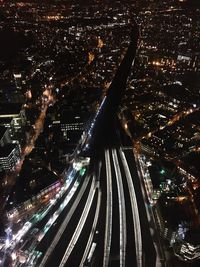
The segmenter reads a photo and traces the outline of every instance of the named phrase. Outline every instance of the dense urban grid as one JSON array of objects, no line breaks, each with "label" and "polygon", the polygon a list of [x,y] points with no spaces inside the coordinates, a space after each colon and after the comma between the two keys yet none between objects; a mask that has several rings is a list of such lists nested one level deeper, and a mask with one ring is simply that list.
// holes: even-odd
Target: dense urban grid
[{"label": "dense urban grid", "polygon": [[[95,0],[81,1],[67,0],[36,1],[31,0],[13,1],[0,1],[0,201],[0,266],[46,266],[50,267],[65,266],[73,267],[84,266],[199,266],[200,260],[200,73],[200,21],[200,4],[198,0],[143,0],[123,1]],[[100,142],[101,136],[94,135],[100,120],[105,121],[109,114],[102,115],[106,103],[106,112],[111,111],[110,105],[117,99],[117,91],[124,89],[126,82],[126,89],[114,120],[109,127],[105,126],[106,146],[102,140],[101,148],[90,148],[92,142]],[[130,54],[136,42],[138,46],[135,60],[134,51]],[[137,35],[135,28],[139,28],[140,33],[139,42],[135,36]],[[125,70],[128,64],[132,65],[131,72]],[[108,94],[116,87],[116,94]],[[130,62],[123,61],[127,58],[131,58]],[[113,98],[111,102],[105,100]]]}]

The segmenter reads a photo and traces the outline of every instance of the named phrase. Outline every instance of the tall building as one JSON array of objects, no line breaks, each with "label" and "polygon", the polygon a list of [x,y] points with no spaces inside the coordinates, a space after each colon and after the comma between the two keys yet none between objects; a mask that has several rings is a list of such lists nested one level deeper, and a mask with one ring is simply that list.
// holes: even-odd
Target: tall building
[{"label": "tall building", "polygon": [[11,142],[11,138],[9,128],[5,126],[1,126],[0,124],[0,146],[2,146],[6,144]]},{"label": "tall building", "polygon": [[7,171],[12,170],[16,165],[20,159],[20,154],[21,152],[19,144],[13,144],[9,143],[11,144],[7,144],[1,147],[0,148],[0,171],[4,170]]},{"label": "tall building", "polygon": [[0,145],[2,145],[8,143],[12,143],[12,141],[17,141],[21,143],[26,138],[25,136],[25,132],[23,127],[26,126],[27,122],[26,118],[25,111],[22,104],[6,103],[8,104],[2,103],[0,109],[0,126],[6,128],[6,132],[5,132],[3,137],[2,134],[3,134],[1,131],[0,141]]}]

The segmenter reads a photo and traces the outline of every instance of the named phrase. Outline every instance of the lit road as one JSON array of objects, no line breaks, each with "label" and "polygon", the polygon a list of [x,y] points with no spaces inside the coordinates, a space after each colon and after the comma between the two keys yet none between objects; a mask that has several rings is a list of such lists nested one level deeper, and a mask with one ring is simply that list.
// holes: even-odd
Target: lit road
[{"label": "lit road", "polygon": [[[30,135],[27,141],[26,140],[26,144],[23,148],[22,146],[21,157],[21,158],[13,170],[9,170],[11,171],[4,177],[6,186],[4,189],[4,195],[9,195],[11,191],[13,186],[16,182],[16,178],[17,176],[20,172],[25,158],[33,149],[35,145],[35,142],[37,139],[42,130],[46,114],[47,109],[50,102],[53,102],[53,97],[51,91],[46,89],[47,93],[48,91],[47,97],[47,101],[43,103],[43,108],[40,112],[40,114],[38,118],[35,122],[34,126],[35,130],[34,135],[33,133],[31,137]],[[2,199],[3,205],[1,205],[0,210],[3,210],[6,204],[5,199],[3,201]],[[1,194],[0,196],[1,198]]]},{"label": "lit road", "polygon": [[186,117],[191,115],[191,114],[196,112],[200,110],[200,108],[198,107],[194,108],[189,108],[188,110],[182,111],[176,114],[164,125],[160,126],[160,127],[155,129],[141,137],[141,139],[147,139],[151,137],[152,137],[153,134],[160,130],[163,130],[172,126],[175,124],[179,123],[182,120],[186,118]]}]

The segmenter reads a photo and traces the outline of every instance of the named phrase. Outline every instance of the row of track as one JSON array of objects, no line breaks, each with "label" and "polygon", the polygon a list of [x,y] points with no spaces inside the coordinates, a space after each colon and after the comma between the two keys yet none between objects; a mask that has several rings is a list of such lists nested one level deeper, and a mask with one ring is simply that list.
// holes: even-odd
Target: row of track
[{"label": "row of track", "polygon": [[86,177],[80,184],[78,189],[66,212],[62,215],[61,222],[57,230],[53,230],[49,239],[45,241],[44,245],[39,247],[38,250],[43,252],[43,256],[36,266],[43,267],[57,267],[77,267],[92,266],[115,267],[142,266],[142,239],[140,222],[136,194],[134,189],[133,178],[130,172],[126,157],[122,149],[106,149],[102,158],[96,163],[99,167],[99,173],[94,174]]},{"label": "row of track", "polygon": [[77,191],[73,198],[66,209],[61,215],[58,219],[58,227],[56,224],[49,232],[49,236],[46,236],[43,242],[40,243],[38,250],[42,251],[44,255],[41,260],[41,261],[36,265],[40,267],[47,266],[51,267],[55,266],[59,266],[61,263],[66,251],[68,251],[70,242],[71,239],[78,223],[79,219],[81,213],[84,208],[86,202],[90,195],[92,191],[91,190],[94,179],[92,179],[92,176],[86,176],[85,181],[81,182]]},{"label": "row of track", "polygon": [[98,264],[100,260],[98,258],[96,265],[105,267],[110,266],[118,266],[122,267],[127,266],[142,266],[142,238],[137,201],[132,178],[125,155],[122,149],[107,149],[104,153],[104,159],[102,160],[102,164],[105,169],[104,173],[102,167],[102,173],[101,182],[103,199],[106,200],[104,204],[105,206],[105,227],[102,227],[103,231],[102,236],[104,236],[103,248],[103,252],[101,255],[103,259],[102,263]]},{"label": "row of track", "polygon": [[56,266],[61,267],[66,266],[73,267],[84,266],[88,260],[88,255],[91,255],[91,248],[94,247],[94,240],[96,236],[96,232],[101,203],[101,192],[98,179],[98,174],[86,175],[80,183],[73,197],[63,213],[59,217],[56,225],[49,230],[49,232],[42,241],[37,248],[37,250],[43,252],[43,257],[37,261],[37,266],[42,267],[54,267]]}]

